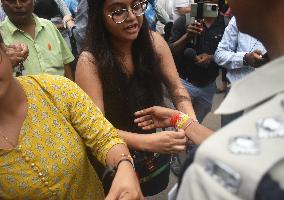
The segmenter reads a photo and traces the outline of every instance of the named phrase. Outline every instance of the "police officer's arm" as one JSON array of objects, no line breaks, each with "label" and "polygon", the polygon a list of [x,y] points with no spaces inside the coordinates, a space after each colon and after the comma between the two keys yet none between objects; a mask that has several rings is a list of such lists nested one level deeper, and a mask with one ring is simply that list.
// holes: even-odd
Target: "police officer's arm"
[{"label": "police officer's arm", "polygon": [[[157,106],[152,107],[148,108],[135,112],[135,117],[137,118],[133,121],[140,127],[144,130],[149,130],[157,128],[165,128],[170,127],[172,126],[171,122],[171,118],[181,113],[179,111],[163,107]],[[185,131],[186,136],[195,144],[199,144],[201,143],[209,136],[213,133],[213,131],[196,122],[194,119],[191,118],[186,121],[184,126],[182,127]]]},{"label": "police officer's arm", "polygon": [[191,123],[188,127],[184,127],[185,129],[186,136],[195,144],[200,144],[212,134],[213,134],[213,131],[198,123]]}]

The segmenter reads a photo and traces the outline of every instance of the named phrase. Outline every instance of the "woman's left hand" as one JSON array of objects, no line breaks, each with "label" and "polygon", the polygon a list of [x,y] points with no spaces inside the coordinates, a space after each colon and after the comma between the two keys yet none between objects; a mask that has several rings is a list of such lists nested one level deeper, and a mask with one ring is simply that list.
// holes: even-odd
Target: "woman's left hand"
[{"label": "woman's left hand", "polygon": [[170,120],[172,116],[179,113],[179,111],[164,107],[158,106],[154,106],[149,108],[148,108],[135,112],[134,114],[136,118],[134,121],[134,123],[135,123],[144,130],[149,130],[157,128],[166,128],[171,126]]},{"label": "woman's left hand", "polygon": [[143,200],[145,199],[142,194],[138,180],[138,179],[132,166],[129,162],[125,161],[124,161],[120,163],[113,181],[109,192],[105,200]]}]

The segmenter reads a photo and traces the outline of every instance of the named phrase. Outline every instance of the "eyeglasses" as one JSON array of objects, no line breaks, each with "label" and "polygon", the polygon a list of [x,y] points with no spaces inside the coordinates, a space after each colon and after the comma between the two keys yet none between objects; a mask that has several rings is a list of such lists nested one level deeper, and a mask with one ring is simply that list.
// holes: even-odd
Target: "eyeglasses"
[{"label": "eyeglasses", "polygon": [[122,9],[116,10],[110,13],[108,16],[112,18],[113,21],[117,24],[123,23],[128,17],[129,15],[129,11],[131,11],[134,15],[138,17],[143,15],[145,12],[147,8],[148,1],[146,0],[139,3],[138,3],[131,7],[131,9]]}]

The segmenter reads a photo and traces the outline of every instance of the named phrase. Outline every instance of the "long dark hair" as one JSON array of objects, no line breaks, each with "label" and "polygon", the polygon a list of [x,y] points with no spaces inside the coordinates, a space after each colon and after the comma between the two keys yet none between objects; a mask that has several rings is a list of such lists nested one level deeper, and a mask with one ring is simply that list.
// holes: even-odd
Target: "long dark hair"
[{"label": "long dark hair", "polygon": [[[95,63],[98,68],[100,77],[103,85],[104,95],[105,98],[114,98],[114,96],[105,94],[105,90],[109,88],[120,88],[120,92],[121,96],[125,96],[128,90],[129,94],[129,85],[125,84],[129,81],[129,78],[125,72],[125,68],[123,63],[119,57],[114,53],[113,46],[110,39],[110,34],[106,28],[104,22],[103,12],[104,0],[89,0],[89,12],[86,36],[85,50],[93,54],[95,58]],[[139,80],[143,87],[147,89],[147,94],[151,95],[152,104],[159,104],[162,100],[162,95],[163,97],[161,82],[162,82],[160,68],[160,59],[155,50],[153,44],[147,21],[144,16],[143,23],[137,38],[133,43],[132,50],[132,55],[135,69],[132,77]],[[136,102],[141,95],[137,94],[138,95],[135,99],[135,94],[133,94]],[[133,105],[133,109],[138,109],[139,106]],[[134,93],[140,92],[133,89]]]}]

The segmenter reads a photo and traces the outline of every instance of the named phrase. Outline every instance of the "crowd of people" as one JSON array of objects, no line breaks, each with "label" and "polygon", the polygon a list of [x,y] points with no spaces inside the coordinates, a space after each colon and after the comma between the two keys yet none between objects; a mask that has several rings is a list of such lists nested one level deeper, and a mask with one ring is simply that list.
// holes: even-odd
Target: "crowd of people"
[{"label": "crowd of people", "polygon": [[[0,22],[0,199],[74,199],[141,200],[159,194],[167,188],[174,157],[185,151],[187,156],[178,173],[178,186],[171,191],[170,199],[284,199],[283,179],[284,155],[281,150],[283,146],[284,116],[284,67],[283,57],[284,51],[283,34],[284,28],[283,2],[275,0],[260,3],[255,0],[96,0],[1,0]],[[202,122],[212,108],[213,97],[217,91],[216,78],[221,74],[225,87],[220,90],[225,93],[225,99],[215,113],[221,114],[221,130],[210,130]]]}]

